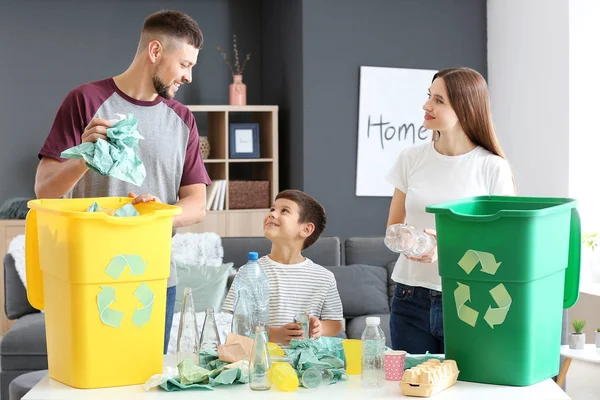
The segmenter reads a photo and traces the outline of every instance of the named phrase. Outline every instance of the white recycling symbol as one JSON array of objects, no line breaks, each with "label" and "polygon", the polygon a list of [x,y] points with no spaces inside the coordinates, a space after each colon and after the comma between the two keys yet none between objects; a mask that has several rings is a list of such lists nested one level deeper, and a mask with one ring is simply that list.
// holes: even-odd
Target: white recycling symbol
[{"label": "white recycling symbol", "polygon": [[[490,295],[496,303],[497,307],[488,306],[484,319],[492,329],[496,326],[503,323],[509,311],[512,301],[512,299],[502,282],[490,290]],[[469,275],[479,263],[482,266],[480,271],[494,276],[502,262],[496,262],[494,255],[490,253],[472,250],[468,250],[457,264]],[[479,312],[465,304],[471,301],[470,294],[470,286],[457,282],[458,285],[454,292],[456,306],[459,319],[471,326],[475,327],[479,316]]]}]

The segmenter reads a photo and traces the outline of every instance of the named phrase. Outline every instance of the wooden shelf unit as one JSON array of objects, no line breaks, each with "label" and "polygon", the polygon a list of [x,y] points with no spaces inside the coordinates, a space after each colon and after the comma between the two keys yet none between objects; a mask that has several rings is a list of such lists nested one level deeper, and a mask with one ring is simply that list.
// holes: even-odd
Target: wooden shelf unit
[{"label": "wooden shelf unit", "polygon": [[[251,180],[269,180],[270,192],[270,200],[273,200],[279,191],[278,127],[278,106],[252,105],[246,106],[212,105],[186,105],[195,115],[202,114],[207,115],[207,135],[210,146],[210,153],[208,158],[203,161],[212,180],[222,179],[227,181],[227,187],[224,210],[220,211],[208,211],[205,219],[202,223],[178,229],[178,232],[214,232],[223,237],[238,236],[263,236],[262,220],[269,209],[229,210],[229,181],[234,179]],[[260,158],[252,159],[229,159],[229,126],[230,122],[254,122],[259,124]]]}]

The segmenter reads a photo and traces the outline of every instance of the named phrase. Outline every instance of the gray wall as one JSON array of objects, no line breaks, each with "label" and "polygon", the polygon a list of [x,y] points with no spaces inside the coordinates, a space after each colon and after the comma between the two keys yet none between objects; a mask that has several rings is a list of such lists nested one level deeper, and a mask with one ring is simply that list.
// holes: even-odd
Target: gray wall
[{"label": "gray wall", "polygon": [[[83,83],[119,74],[129,66],[135,52],[143,20],[148,15],[161,9],[176,9],[187,13],[197,20],[205,37],[205,47],[200,53],[191,84],[183,86],[176,97],[179,101],[189,104],[228,104],[228,86],[231,80],[229,70],[216,48],[217,43],[229,51],[232,47],[232,34],[236,33],[241,54],[253,53],[244,73],[244,80],[248,87],[248,104],[261,104],[261,72],[260,1],[232,0],[157,1],[153,0],[38,0],[0,0],[0,75],[3,79],[4,93],[0,109],[0,186],[0,204],[9,197],[34,196],[33,189],[38,153],[48,133],[57,110],[68,91]],[[206,119],[198,115],[200,130]]]},{"label": "gray wall", "polygon": [[302,188],[304,171],[301,167],[304,161],[303,140],[303,83],[302,74],[303,70],[302,35],[302,0],[264,0],[262,11],[262,48],[263,62],[262,91],[264,104],[274,104],[279,105],[279,148],[280,170],[280,188]]},{"label": "gray wall", "polygon": [[[304,162],[300,165],[294,164],[291,168],[303,168],[303,189],[320,200],[327,210],[329,220],[327,234],[345,237],[357,235],[384,235],[391,198],[355,197],[357,151],[359,69],[361,65],[431,69],[440,69],[453,66],[468,66],[486,75],[487,63],[486,2],[481,0],[304,0],[302,17],[303,37],[303,140]],[[427,88],[423,88],[423,101],[425,101]]]}]

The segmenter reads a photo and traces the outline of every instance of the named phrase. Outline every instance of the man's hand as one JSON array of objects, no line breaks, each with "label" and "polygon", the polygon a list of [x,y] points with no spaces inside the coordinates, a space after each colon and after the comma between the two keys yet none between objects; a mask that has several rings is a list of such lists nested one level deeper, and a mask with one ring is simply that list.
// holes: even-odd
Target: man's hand
[{"label": "man's hand", "polygon": [[107,128],[111,128],[112,124],[109,120],[98,118],[93,118],[87,126],[84,131],[82,135],[82,143],[91,142],[95,142],[99,139],[107,140],[106,132],[107,134]]},{"label": "man's hand", "polygon": [[314,316],[310,316],[309,329],[310,334],[312,338],[317,339],[322,336],[322,326],[321,322],[318,318]]},{"label": "man's hand", "polygon": [[[410,257],[406,256],[406,259],[407,258],[414,261],[424,263],[432,263],[436,261],[437,261],[438,257],[437,250],[437,244],[431,251],[419,257]],[[424,232],[429,235],[433,237],[437,240],[437,235],[435,230],[429,229],[425,229]]]},{"label": "man's hand", "polygon": [[279,328],[271,328],[270,336],[270,340],[276,343],[284,345],[289,345],[292,339],[303,339],[303,333],[302,329],[300,325],[296,323],[289,323]]},{"label": "man's hand", "polygon": [[138,204],[139,203],[143,203],[151,201],[156,201],[154,202],[162,203],[160,199],[156,196],[150,194],[146,194],[140,195],[139,196],[132,192],[129,192],[128,195],[130,198],[134,198],[133,202],[132,200],[132,205]]}]

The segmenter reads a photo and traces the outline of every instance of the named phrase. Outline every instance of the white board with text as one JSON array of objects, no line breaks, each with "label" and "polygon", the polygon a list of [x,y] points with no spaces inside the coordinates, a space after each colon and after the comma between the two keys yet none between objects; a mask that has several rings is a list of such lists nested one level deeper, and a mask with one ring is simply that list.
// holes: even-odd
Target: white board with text
[{"label": "white board with text", "polygon": [[422,107],[427,98],[427,92],[436,70],[424,70],[360,66],[359,114],[356,191],[356,196],[392,197],[394,187],[386,181],[385,177],[402,149],[423,143],[431,140],[431,132],[423,128],[424,114]]}]

